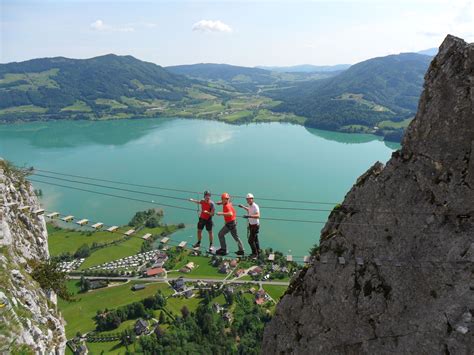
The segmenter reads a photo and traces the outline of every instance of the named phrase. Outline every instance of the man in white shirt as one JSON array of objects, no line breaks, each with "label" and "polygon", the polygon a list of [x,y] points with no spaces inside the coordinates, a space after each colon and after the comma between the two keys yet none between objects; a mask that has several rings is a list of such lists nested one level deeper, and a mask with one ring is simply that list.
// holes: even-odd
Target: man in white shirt
[{"label": "man in white shirt", "polygon": [[247,202],[248,206],[240,205],[239,206],[247,211],[247,215],[244,216],[244,218],[248,219],[248,242],[251,248],[252,252],[253,253],[249,256],[254,259],[258,258],[260,251],[259,241],[258,239],[259,227],[260,210],[258,205],[254,201],[254,197],[252,193],[248,193],[246,197]]}]

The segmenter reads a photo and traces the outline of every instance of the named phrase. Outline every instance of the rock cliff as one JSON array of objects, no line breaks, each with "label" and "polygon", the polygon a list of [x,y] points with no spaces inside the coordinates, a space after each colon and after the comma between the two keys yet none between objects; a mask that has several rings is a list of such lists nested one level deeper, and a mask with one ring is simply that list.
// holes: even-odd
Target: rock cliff
[{"label": "rock cliff", "polygon": [[[30,276],[34,263],[46,260],[49,256],[48,248],[46,224],[43,216],[38,216],[32,213],[40,208],[38,201],[31,187],[22,176],[5,162],[0,159],[0,353],[32,353],[41,354],[64,353],[65,347],[65,336],[63,323],[56,309],[56,298],[54,294],[42,290],[36,282]],[[20,211],[22,206],[30,206],[31,210]]]},{"label": "rock cliff", "polygon": [[[319,249],[315,250],[313,263],[293,281],[287,293],[277,307],[275,316],[265,330],[263,350],[264,354],[288,353],[307,354],[474,354],[474,56],[474,45],[452,36],[447,36],[428,70],[416,117],[408,128],[400,150],[395,152],[386,166],[377,163],[361,176],[337,209],[332,212],[322,232]],[[345,258],[341,265],[339,257]]]}]

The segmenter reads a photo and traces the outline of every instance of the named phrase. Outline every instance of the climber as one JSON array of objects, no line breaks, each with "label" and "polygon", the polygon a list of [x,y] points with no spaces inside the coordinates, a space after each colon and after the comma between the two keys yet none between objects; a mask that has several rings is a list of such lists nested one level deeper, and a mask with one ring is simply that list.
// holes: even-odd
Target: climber
[{"label": "climber", "polygon": [[224,217],[225,224],[219,232],[218,236],[220,243],[220,249],[216,250],[216,255],[227,255],[227,250],[225,238],[225,235],[230,232],[233,238],[236,242],[239,249],[236,254],[240,256],[244,255],[244,249],[241,241],[238,235],[237,230],[237,224],[236,220],[237,216],[235,209],[230,201],[230,197],[228,193],[223,193],[221,196],[221,201],[216,204],[223,205],[223,212],[217,212],[217,215],[220,215]]},{"label": "climber", "polygon": [[246,199],[248,206],[246,206],[239,204],[239,207],[245,209],[248,213],[242,217],[248,219],[247,234],[248,238],[248,242],[250,246],[252,251],[250,258],[257,259],[260,253],[260,249],[258,237],[260,226],[259,222],[260,216],[260,210],[258,205],[254,201],[254,197],[252,193],[247,193]]},{"label": "climber", "polygon": [[212,194],[207,189],[204,193],[204,199],[200,200],[189,198],[191,199],[188,200],[201,206],[201,211],[198,222],[197,227],[197,242],[193,246],[193,248],[200,248],[202,237],[202,231],[205,227],[209,235],[209,251],[212,252],[213,242],[213,230],[212,232],[213,224],[212,217],[214,216],[215,210],[215,206],[214,202],[210,199]]}]

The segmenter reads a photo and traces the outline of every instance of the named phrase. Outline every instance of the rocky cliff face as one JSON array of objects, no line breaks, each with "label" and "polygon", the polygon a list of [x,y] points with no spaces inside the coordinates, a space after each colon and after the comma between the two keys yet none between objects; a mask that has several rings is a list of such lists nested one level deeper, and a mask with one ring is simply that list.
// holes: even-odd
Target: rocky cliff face
[{"label": "rocky cliff face", "polygon": [[[458,38],[447,36],[425,77],[425,84],[416,117],[408,129],[400,151],[395,152],[385,167],[378,162],[358,179],[339,209],[332,212],[322,233],[319,251],[315,255],[315,261],[293,281],[288,292],[277,307],[276,315],[265,330],[263,352],[267,354],[283,353],[306,354],[474,354],[474,59],[474,44],[468,44]],[[346,264],[340,264],[338,257],[343,257]]]},{"label": "rocky cliff face", "polygon": [[[37,353],[41,354],[54,353],[64,353],[65,345],[64,325],[56,309],[56,301],[55,296],[41,289],[37,283],[30,276],[33,263],[46,260],[49,256],[48,251],[46,224],[43,216],[37,216],[32,212],[40,208],[36,197],[29,184],[4,162],[0,159],[0,353]],[[31,211],[20,211],[21,206],[31,206]]]}]

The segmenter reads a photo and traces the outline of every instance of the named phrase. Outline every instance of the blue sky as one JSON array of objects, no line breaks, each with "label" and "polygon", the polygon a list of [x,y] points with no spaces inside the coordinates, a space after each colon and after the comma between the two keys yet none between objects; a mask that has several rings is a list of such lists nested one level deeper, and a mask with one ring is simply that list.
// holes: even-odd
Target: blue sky
[{"label": "blue sky", "polygon": [[87,58],[108,53],[127,54],[162,65],[211,62],[250,66],[263,65],[293,65],[306,63],[320,65],[358,62],[372,57],[408,51],[415,51],[438,46],[448,32],[472,42],[474,38],[474,0],[445,1],[441,0],[385,1],[381,0],[351,1],[225,1],[149,1],[29,0],[0,0],[0,62],[20,61],[40,57],[64,56],[75,58]]}]

